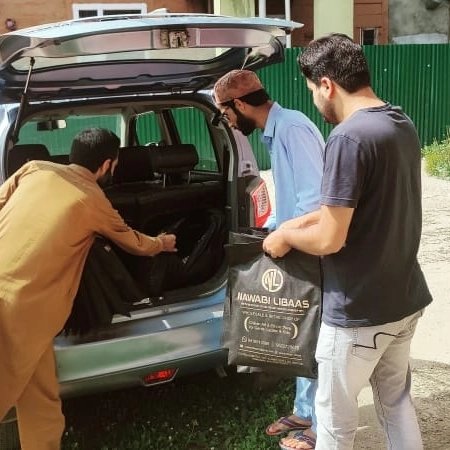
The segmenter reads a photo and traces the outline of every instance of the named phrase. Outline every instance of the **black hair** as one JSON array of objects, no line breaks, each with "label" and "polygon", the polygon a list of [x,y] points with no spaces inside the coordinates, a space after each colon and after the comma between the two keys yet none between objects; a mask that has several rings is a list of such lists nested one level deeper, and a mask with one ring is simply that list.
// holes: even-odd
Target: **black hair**
[{"label": "black hair", "polygon": [[319,85],[322,77],[327,77],[336,83],[349,93],[354,93],[360,89],[371,85],[369,69],[366,59],[361,46],[357,44],[345,34],[334,33],[327,36],[311,41],[305,50],[298,56],[298,63],[302,72],[307,79],[311,80],[314,84]]},{"label": "black hair", "polygon": [[235,110],[234,101],[236,100],[240,100],[252,106],[261,106],[271,99],[264,88],[255,91],[247,94],[240,97],[234,98],[225,102],[220,103],[221,106],[227,106]]},{"label": "black hair", "polygon": [[106,160],[110,159],[114,161],[118,156],[120,141],[118,137],[110,130],[101,128],[89,128],[78,133],[75,137],[73,141],[69,158],[70,162],[84,167],[95,173]]}]

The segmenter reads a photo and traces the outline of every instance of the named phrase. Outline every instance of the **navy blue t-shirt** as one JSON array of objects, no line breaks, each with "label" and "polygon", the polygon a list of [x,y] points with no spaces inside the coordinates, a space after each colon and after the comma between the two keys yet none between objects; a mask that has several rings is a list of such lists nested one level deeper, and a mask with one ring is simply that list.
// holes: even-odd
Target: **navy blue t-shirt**
[{"label": "navy blue t-shirt", "polygon": [[431,302],[431,296],[417,260],[422,225],[421,194],[421,162],[420,143],[414,125],[400,108],[387,105],[359,110],[333,130],[328,139],[325,150],[325,163],[320,202],[325,205],[355,208],[345,245],[338,253],[323,257],[324,280],[323,320],[327,325],[343,327],[372,326],[396,321],[416,312]]}]

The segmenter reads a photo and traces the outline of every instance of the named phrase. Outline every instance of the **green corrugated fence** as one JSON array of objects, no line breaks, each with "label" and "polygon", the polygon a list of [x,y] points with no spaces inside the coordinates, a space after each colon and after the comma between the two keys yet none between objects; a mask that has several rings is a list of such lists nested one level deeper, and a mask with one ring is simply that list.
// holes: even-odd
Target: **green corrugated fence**
[{"label": "green corrugated fence", "polygon": [[[393,104],[401,106],[414,122],[418,130],[422,145],[430,144],[434,139],[439,140],[445,136],[447,128],[450,124],[450,87],[448,70],[450,66],[450,44],[431,44],[429,45],[400,45],[366,46],[364,50],[368,60],[374,89],[379,97]],[[325,123],[314,107],[311,96],[299,71],[296,60],[301,48],[286,49],[286,59],[283,64],[273,65],[261,70],[259,74],[271,97],[287,108],[299,109],[312,119],[323,133],[326,138],[332,128]],[[265,169],[271,167],[267,152],[260,140],[257,132],[253,134],[251,140],[260,168]]]}]

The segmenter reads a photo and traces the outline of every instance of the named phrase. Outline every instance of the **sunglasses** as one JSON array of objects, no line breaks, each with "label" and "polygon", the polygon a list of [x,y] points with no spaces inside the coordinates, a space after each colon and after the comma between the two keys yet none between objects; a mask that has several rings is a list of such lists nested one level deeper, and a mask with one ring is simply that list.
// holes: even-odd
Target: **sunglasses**
[{"label": "sunglasses", "polygon": [[[246,103],[252,104],[256,101],[261,98],[261,95],[263,95],[268,98],[269,98],[265,90],[266,89],[261,88],[261,89],[239,97],[233,98],[224,102],[217,103],[218,107],[222,107],[227,109],[230,108],[235,112],[235,101],[238,100],[242,101]],[[227,114],[226,110],[222,112],[218,111],[214,116],[211,122],[214,125],[218,125],[219,121],[229,122],[229,118]]]}]

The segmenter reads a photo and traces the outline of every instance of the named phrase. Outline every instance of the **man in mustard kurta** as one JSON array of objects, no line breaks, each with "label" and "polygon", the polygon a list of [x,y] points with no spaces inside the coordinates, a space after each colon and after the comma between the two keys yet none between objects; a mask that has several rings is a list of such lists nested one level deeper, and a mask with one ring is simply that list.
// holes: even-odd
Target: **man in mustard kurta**
[{"label": "man in mustard kurta", "polygon": [[119,139],[112,132],[102,129],[88,129],[78,134],[73,141],[69,166],[40,161],[32,161],[24,165],[0,187],[0,421],[12,406],[16,406],[22,450],[59,450],[64,426],[53,349],[53,339],[61,330],[70,313],[87,255],[96,235],[101,235],[112,241],[124,250],[136,255],[151,256],[163,251],[175,251],[175,235],[147,236],[129,228],[105,196],[98,184],[112,175],[118,160]]}]

